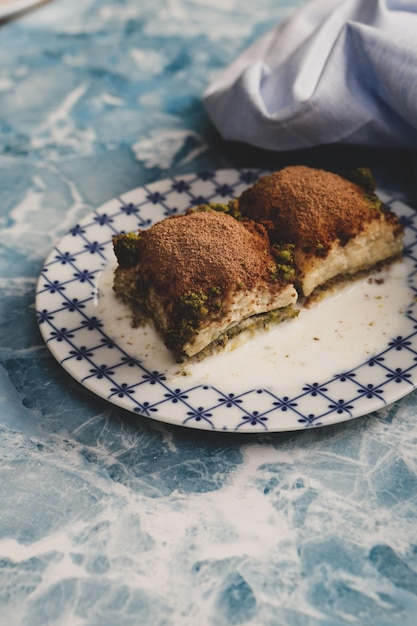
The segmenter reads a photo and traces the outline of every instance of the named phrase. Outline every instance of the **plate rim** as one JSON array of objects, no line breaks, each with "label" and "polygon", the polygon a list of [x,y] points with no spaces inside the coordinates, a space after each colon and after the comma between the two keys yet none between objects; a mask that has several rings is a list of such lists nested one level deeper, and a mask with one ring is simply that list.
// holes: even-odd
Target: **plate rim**
[{"label": "plate rim", "polygon": [[47,2],[49,0],[12,0],[4,5],[0,5],[0,20],[8,18],[18,14],[31,7],[37,5]]}]

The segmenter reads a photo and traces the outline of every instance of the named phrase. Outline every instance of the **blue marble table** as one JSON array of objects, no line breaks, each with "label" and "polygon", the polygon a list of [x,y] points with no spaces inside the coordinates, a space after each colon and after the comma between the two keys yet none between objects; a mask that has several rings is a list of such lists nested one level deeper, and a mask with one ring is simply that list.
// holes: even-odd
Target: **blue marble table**
[{"label": "blue marble table", "polygon": [[201,94],[212,78],[255,38],[302,4],[303,0],[65,0],[53,0],[0,23],[0,300],[0,434],[0,623],[5,625],[132,626],[223,626],[229,624],[277,626],[410,625],[417,623],[417,395],[413,393],[377,413],[338,425],[281,434],[249,435],[204,432],[167,425],[128,413],[87,392],[60,368],[41,339],[34,312],[35,285],[46,255],[66,231],[94,208],[127,190],[174,175],[214,168],[304,163],[321,166],[354,166],[365,159],[374,169],[378,181],[417,207],[413,155],[399,150],[366,150],[329,146],[288,154],[272,154],[220,140],[201,107]]}]

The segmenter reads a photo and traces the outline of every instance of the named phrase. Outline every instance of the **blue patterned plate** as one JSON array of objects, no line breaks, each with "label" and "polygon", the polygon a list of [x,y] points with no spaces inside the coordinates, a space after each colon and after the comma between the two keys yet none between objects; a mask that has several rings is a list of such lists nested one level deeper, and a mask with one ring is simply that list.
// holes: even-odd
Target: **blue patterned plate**
[{"label": "blue patterned plate", "polygon": [[143,416],[178,425],[209,430],[247,432],[286,431],[330,424],[352,419],[382,408],[412,391],[417,382],[416,239],[415,213],[398,199],[380,195],[402,218],[406,227],[404,259],[370,277],[355,281],[307,309],[301,309],[299,317],[252,336],[245,332],[231,342],[226,349],[195,364],[177,364],[150,326],[133,330],[127,309],[113,297],[112,274],[116,263],[111,243],[113,234],[146,227],[167,216],[182,212],[189,206],[208,201],[223,201],[235,196],[265,172],[258,170],[220,170],[164,180],[129,192],[107,203],[86,217],[65,236],[48,257],[38,282],[36,304],[39,325],[45,342],[56,359],[77,381],[96,394],[119,406]]}]

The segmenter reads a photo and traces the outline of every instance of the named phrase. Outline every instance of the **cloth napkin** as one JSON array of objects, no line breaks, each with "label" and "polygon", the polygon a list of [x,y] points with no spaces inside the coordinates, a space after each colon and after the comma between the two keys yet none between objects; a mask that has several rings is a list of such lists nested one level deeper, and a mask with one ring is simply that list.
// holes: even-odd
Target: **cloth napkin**
[{"label": "cloth napkin", "polygon": [[417,148],[417,0],[311,0],[304,5],[287,21],[278,25],[255,42],[211,84],[203,96],[203,101],[209,115],[223,137],[272,150],[289,150],[336,142],[343,143]]}]

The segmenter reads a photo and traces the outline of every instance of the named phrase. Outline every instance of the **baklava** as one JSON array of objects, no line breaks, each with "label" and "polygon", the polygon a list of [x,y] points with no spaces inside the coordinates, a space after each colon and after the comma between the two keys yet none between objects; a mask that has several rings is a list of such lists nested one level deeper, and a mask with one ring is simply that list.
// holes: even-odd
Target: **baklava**
[{"label": "baklava", "polygon": [[178,361],[208,354],[217,346],[222,346],[239,331],[283,320],[296,315],[297,292],[293,284],[294,272],[291,247],[284,244],[271,246],[265,228],[249,219],[238,220],[228,214],[205,207],[186,214],[168,217],[141,232],[121,234],[114,238],[114,248],[118,263],[114,280],[114,289],[117,295],[130,305],[136,324],[151,319],[165,344],[176,356]]},{"label": "baklava", "polygon": [[244,191],[238,199],[239,213],[265,226],[272,244],[292,243],[296,273],[296,285],[302,295],[309,296],[316,289],[336,279],[350,277],[373,269],[382,263],[398,257],[402,250],[403,228],[397,216],[384,205],[375,193],[375,182],[369,170],[364,168],[355,170],[349,179],[327,171],[303,166],[290,166],[260,179],[251,187]]}]

